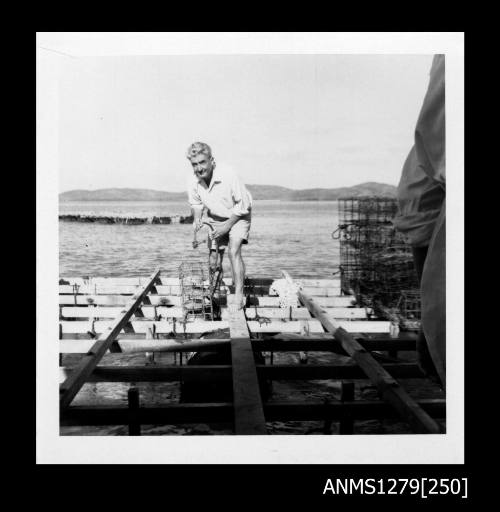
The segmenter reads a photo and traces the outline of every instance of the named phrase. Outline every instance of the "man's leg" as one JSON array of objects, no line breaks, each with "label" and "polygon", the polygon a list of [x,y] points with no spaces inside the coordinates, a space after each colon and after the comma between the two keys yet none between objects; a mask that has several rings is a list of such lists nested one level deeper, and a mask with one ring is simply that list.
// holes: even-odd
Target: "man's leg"
[{"label": "man's leg", "polygon": [[219,266],[222,270],[222,265],[224,253],[224,249],[219,249],[218,256],[217,258],[217,252],[214,248],[210,250],[209,259],[210,271],[214,273]]},{"label": "man's leg", "polygon": [[238,309],[242,309],[245,305],[245,299],[243,294],[243,290],[245,273],[245,266],[243,261],[241,252],[243,239],[239,238],[231,238],[229,244],[229,256],[231,264],[233,276],[233,281],[235,289],[235,307]]}]

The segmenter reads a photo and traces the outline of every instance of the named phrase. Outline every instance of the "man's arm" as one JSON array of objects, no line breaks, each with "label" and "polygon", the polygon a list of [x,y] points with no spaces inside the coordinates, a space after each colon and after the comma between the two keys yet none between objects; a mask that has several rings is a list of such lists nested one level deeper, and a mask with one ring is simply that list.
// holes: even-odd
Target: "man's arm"
[{"label": "man's arm", "polygon": [[201,220],[203,212],[203,207],[193,207],[192,205],[193,223],[193,240],[192,245],[195,249],[198,247],[199,243],[197,239],[197,232],[202,226],[202,222]]},{"label": "man's arm", "polygon": [[242,216],[235,215],[233,214],[232,216],[219,227],[214,229],[210,234],[210,238],[213,239],[217,239],[223,236],[230,231],[232,227],[241,217]]},{"label": "man's arm", "polygon": [[199,230],[201,226],[201,222],[203,211],[203,206],[192,206],[193,218],[193,227],[195,232]]},{"label": "man's arm", "polygon": [[195,233],[201,226],[201,219],[203,212],[204,206],[198,193],[196,189],[196,184],[194,183],[192,178],[189,178],[187,187],[188,193],[188,202],[191,208],[193,216],[193,226]]}]

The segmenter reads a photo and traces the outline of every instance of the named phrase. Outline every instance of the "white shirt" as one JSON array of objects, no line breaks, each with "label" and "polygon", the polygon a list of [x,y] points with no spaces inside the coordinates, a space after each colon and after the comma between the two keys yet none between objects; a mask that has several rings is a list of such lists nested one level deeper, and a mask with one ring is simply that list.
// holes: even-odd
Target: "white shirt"
[{"label": "white shirt", "polygon": [[250,193],[235,173],[229,167],[224,167],[216,166],[213,171],[212,179],[208,187],[203,179],[198,179],[193,173],[188,182],[188,197],[189,203],[192,208],[200,208],[207,207],[209,215],[225,218],[229,218],[233,215],[244,216],[250,213],[252,205],[252,198]]}]

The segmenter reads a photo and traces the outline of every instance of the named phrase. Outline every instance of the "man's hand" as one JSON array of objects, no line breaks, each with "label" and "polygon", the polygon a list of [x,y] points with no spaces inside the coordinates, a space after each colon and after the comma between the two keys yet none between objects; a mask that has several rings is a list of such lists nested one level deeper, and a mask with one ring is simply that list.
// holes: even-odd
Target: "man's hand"
[{"label": "man's hand", "polygon": [[213,228],[215,229],[210,233],[210,239],[212,240],[216,240],[223,236],[229,232],[233,224],[228,221],[223,224],[217,228]]}]

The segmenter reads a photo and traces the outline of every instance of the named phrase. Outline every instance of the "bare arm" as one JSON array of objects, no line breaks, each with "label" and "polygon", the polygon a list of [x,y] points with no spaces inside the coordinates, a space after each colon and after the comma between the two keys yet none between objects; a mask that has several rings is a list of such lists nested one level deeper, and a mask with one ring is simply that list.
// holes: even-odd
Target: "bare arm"
[{"label": "bare arm", "polygon": [[203,213],[203,208],[194,207],[192,208],[193,216],[193,227],[195,232],[199,230],[201,226],[201,221]]},{"label": "bare arm", "polygon": [[232,216],[219,227],[214,229],[210,234],[210,238],[213,239],[217,239],[223,236],[230,231],[232,227],[237,221],[241,219],[241,217],[237,215],[233,214]]}]

